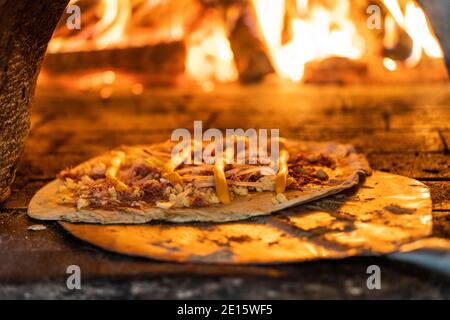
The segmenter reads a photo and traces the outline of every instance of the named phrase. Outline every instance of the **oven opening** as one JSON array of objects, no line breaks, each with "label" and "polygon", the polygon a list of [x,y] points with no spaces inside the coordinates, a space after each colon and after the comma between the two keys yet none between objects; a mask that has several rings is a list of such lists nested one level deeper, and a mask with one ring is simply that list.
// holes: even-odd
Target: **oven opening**
[{"label": "oven opening", "polygon": [[441,46],[423,9],[413,0],[354,1],[346,0],[289,0],[275,1],[253,0],[244,1],[170,0],[97,0],[81,1],[71,0],[70,5],[76,5],[81,9],[80,28],[68,28],[67,24],[74,19],[72,10],[64,14],[50,42],[38,84],[42,87],[55,86],[77,90],[98,92],[103,97],[108,97],[116,91],[138,95],[146,88],[154,86],[173,86],[198,87],[206,93],[221,85],[245,85],[259,83],[293,87],[308,84],[390,84],[433,83],[444,82],[448,79]]}]

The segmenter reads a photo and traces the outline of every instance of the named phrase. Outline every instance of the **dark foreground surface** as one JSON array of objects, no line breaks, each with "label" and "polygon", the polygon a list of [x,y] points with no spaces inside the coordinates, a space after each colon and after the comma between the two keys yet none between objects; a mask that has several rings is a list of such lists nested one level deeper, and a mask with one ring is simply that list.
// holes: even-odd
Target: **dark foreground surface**
[{"label": "dark foreground surface", "polygon": [[[450,238],[450,90],[449,86],[407,87],[307,87],[294,90],[256,86],[244,90],[237,88],[222,88],[213,93],[189,93],[182,90],[160,89],[132,98],[113,94],[111,99],[103,100],[94,94],[66,94],[39,92],[35,102],[31,132],[17,177],[13,195],[0,209],[0,299],[73,298],[85,299],[100,298],[169,298],[186,299],[201,298],[224,299],[242,298],[253,299],[355,298],[450,299],[450,278],[432,270],[401,262],[392,257],[360,257],[334,261],[321,261],[297,264],[261,266],[187,265],[134,258],[106,252],[73,238],[55,223],[44,223],[47,229],[40,231],[28,231],[28,227],[37,223],[26,216],[27,205],[34,192],[53,179],[58,171],[121,144],[151,143],[168,139],[174,128],[193,128],[193,120],[203,120],[203,128],[280,128],[281,135],[311,140],[351,143],[367,156],[373,168],[418,179],[429,186],[433,199],[434,236]],[[69,265],[80,265],[82,276],[81,290],[68,290],[66,286],[66,270]],[[366,283],[368,275],[366,271],[371,264],[381,267],[381,290],[368,290]]]}]

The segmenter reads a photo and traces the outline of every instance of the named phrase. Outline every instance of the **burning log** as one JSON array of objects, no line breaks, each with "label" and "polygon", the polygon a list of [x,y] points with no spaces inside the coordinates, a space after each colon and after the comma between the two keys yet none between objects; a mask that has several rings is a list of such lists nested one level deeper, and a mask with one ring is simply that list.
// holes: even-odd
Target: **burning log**
[{"label": "burning log", "polygon": [[240,81],[244,83],[248,83],[260,81],[266,75],[274,71],[269,59],[267,56],[263,45],[256,35],[252,34],[250,29],[245,23],[244,18],[241,16],[237,22],[235,27],[230,36],[230,42],[239,74]]},{"label": "burning log", "polygon": [[139,47],[118,48],[90,51],[69,52],[51,53],[47,54],[43,64],[43,69],[50,74],[64,75],[78,73],[95,72],[101,70],[106,70],[111,69],[118,71],[129,72],[139,74],[145,74],[145,78],[153,84],[168,84],[176,82],[176,79],[184,73],[185,68],[184,64],[186,52],[184,43],[180,41],[169,43],[164,43]]},{"label": "burning log", "polygon": [[37,77],[44,54],[52,33],[63,11],[69,0],[25,0],[20,2],[0,1],[0,20],[2,24],[0,31],[0,170],[0,202],[6,199],[10,193],[10,185],[14,179],[18,161],[23,150],[24,142],[27,137],[29,126],[30,101],[33,95]]},{"label": "burning log", "polygon": [[333,57],[320,61],[313,61],[305,65],[304,82],[307,83],[324,83],[345,84],[366,82],[368,79],[368,66],[363,62],[347,59],[349,58]]}]

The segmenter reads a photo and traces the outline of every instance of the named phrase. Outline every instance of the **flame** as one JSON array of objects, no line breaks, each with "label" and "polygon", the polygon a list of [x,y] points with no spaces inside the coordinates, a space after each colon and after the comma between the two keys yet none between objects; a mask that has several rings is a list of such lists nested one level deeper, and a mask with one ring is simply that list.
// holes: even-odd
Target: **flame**
[{"label": "flame", "polygon": [[[187,0],[97,0],[99,5],[88,7],[90,11],[86,19],[91,23],[82,26],[82,30],[62,31],[63,37],[54,37],[49,44],[49,52],[83,51],[146,45],[167,41],[184,40],[187,48],[187,55],[185,63],[187,74],[201,85],[205,91],[213,90],[215,82],[235,82],[239,77],[228,36],[230,29],[230,18],[224,19],[231,5],[204,5],[209,1]],[[313,1],[307,0],[250,0],[260,37],[266,48],[266,52],[277,74],[281,77],[298,83],[303,79],[305,67],[308,63],[332,57],[343,57],[354,60],[361,59],[366,52],[366,43],[359,33],[350,15],[352,0]],[[411,51],[408,58],[402,62],[394,60],[390,57],[380,57],[385,68],[390,71],[398,70],[403,64],[407,67],[415,67],[425,55],[434,58],[443,58],[443,52],[431,29],[424,11],[416,4],[415,0],[382,0],[388,11],[384,21],[385,32],[383,42],[384,48],[392,50],[396,48],[405,32],[412,40]],[[113,71],[107,71],[102,78],[105,85],[110,85],[115,82],[116,76]],[[137,84],[132,91],[138,95],[144,90]],[[69,4],[75,4],[80,0],[71,0]],[[194,17],[200,17],[201,21],[193,21]],[[238,5],[233,9],[243,10]],[[178,10],[173,14],[175,4]]]},{"label": "flame", "polygon": [[357,32],[355,25],[349,18],[350,0],[337,0],[335,5],[331,10],[318,4],[311,7],[307,0],[296,0],[296,11],[289,14],[294,17],[287,22],[292,32],[292,37],[289,42],[282,44],[282,38],[283,30],[286,24],[285,18],[287,7],[286,0],[252,0],[255,13],[272,62],[278,74],[282,77],[297,82],[303,78],[305,63],[333,56],[346,57],[354,60],[362,57],[365,47],[364,41]]},{"label": "flame", "polygon": [[395,60],[386,57],[386,58],[383,59],[383,64],[387,70],[391,71],[392,72],[396,70],[397,70],[397,62]]},{"label": "flame", "polygon": [[[85,13],[88,17],[95,16],[97,21],[88,23],[86,25],[82,24],[81,30],[75,31],[64,37],[60,36],[53,37],[49,44],[48,51],[52,53],[82,51],[99,50],[107,48],[118,47],[140,46],[150,44],[159,43],[162,41],[172,41],[181,40],[184,35],[184,24],[186,18],[191,11],[195,11],[195,7],[190,10],[178,10],[176,19],[169,15],[161,24],[160,29],[156,28],[150,32],[144,27],[140,26],[145,20],[146,15],[153,10],[159,9],[159,12],[170,12],[169,4],[167,0],[99,0],[93,10],[89,7],[89,11]],[[71,0],[68,5],[77,4],[80,0]],[[65,29],[65,26],[61,25],[59,29]],[[148,24],[152,27],[152,21]]]},{"label": "flame", "polygon": [[406,4],[404,13],[398,1],[399,0],[383,0],[384,4],[392,16],[387,16],[385,21],[386,31],[384,44],[386,48],[394,48],[399,38],[394,38],[395,28],[388,19],[394,19],[397,25],[407,33],[413,42],[410,55],[405,61],[405,65],[408,67],[414,67],[419,63],[423,56],[423,52],[428,56],[434,58],[443,58],[443,52],[439,44],[430,27],[426,16],[422,9],[413,0],[409,0]]},{"label": "flame", "polygon": [[[83,31],[81,31],[79,36],[66,38],[56,37],[51,40],[48,47],[48,51],[52,53],[58,52],[77,51],[84,51],[98,49],[102,49],[123,43],[126,38],[126,28],[131,18],[132,0],[101,0],[98,6],[100,19],[92,28],[88,27]],[[94,38],[93,47],[89,45],[88,38]],[[75,4],[79,0],[73,0],[68,4]]]},{"label": "flame", "polygon": [[186,62],[186,69],[189,76],[200,83],[207,92],[213,89],[213,80],[221,82],[230,82],[238,80],[238,72],[234,61],[234,57],[223,23],[218,19],[211,15],[203,27],[193,34],[188,41],[187,57]]},{"label": "flame", "polygon": [[385,19],[385,33],[383,42],[386,49],[394,49],[398,43],[399,41],[399,36],[396,23],[395,20],[392,15],[388,14]]},{"label": "flame", "polygon": [[130,0],[101,0],[104,7],[104,12],[100,21],[96,25],[93,35],[98,34],[96,38],[96,45],[98,49],[102,49],[112,45],[119,44],[125,37],[125,30],[128,22],[131,16],[131,5]]}]

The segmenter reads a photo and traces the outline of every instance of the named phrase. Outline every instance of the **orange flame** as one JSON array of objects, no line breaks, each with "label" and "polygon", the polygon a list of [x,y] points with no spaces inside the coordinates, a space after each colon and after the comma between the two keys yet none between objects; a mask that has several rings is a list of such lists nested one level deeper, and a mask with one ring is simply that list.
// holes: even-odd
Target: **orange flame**
[{"label": "orange flame", "polygon": [[[92,14],[87,17],[95,17],[95,21],[78,32],[70,33],[70,37],[54,37],[49,44],[49,52],[85,51],[145,44],[184,39],[187,47],[186,70],[190,77],[201,84],[205,91],[212,90],[215,82],[230,82],[238,80],[238,73],[228,37],[228,30],[217,8],[200,5],[196,0],[180,3],[182,14],[164,17],[165,27],[160,30],[158,23],[154,34],[145,28],[151,26],[152,21],[147,25],[141,23],[149,17],[148,12],[167,5],[165,13],[174,9],[167,0],[98,0],[99,6],[94,8],[100,10],[98,15]],[[358,32],[354,21],[350,18],[351,0],[316,1],[304,0],[251,0],[261,37],[266,47],[267,54],[277,74],[281,77],[297,83],[303,79],[306,64],[335,56],[356,60],[362,58],[366,49],[365,41]],[[434,58],[443,58],[443,52],[429,25],[424,11],[416,4],[415,0],[382,0],[388,11],[384,21],[385,31],[383,43],[386,49],[395,49],[400,40],[400,29],[404,30],[412,40],[411,55],[403,62],[406,67],[414,67],[419,63],[424,55]],[[187,23],[189,14],[198,10],[202,12],[202,20],[195,32],[191,32],[194,23]],[[396,71],[401,63],[388,57],[381,57],[385,68],[390,71]],[[112,73],[107,73],[105,79],[114,82]],[[141,92],[140,86],[136,86],[136,93]],[[71,0],[72,5],[80,0]],[[178,4],[178,0],[173,0],[173,5]],[[134,34],[139,29],[139,35]]]},{"label": "orange flame", "polygon": [[[86,35],[82,31],[80,37],[68,38],[55,37],[51,40],[48,47],[48,51],[52,53],[56,52],[75,51],[85,51],[89,50],[102,49],[123,43],[126,38],[125,31],[131,17],[131,0],[101,0],[99,6],[100,12],[100,19],[89,32],[93,34]],[[87,38],[92,37],[94,41],[93,47],[88,45]],[[78,3],[78,0],[72,0],[70,4]]]},{"label": "orange flame", "polygon": [[[436,38],[431,30],[426,16],[422,9],[412,0],[409,0],[406,5],[404,12],[403,12],[398,0],[383,0],[383,2],[389,11],[398,26],[402,28],[410,37],[413,43],[410,56],[406,59],[405,64],[408,67],[415,67],[420,61],[424,51],[427,56],[434,58],[443,58],[443,52]],[[390,16],[386,18],[386,24],[385,47],[390,48],[394,47],[398,39],[394,39],[393,35],[395,32],[391,22],[387,20]]]},{"label": "orange flame", "polygon": [[238,72],[234,61],[234,57],[223,23],[215,17],[211,16],[204,25],[204,27],[200,29],[192,35],[188,41],[188,48],[186,64],[186,69],[190,77],[200,83],[206,91],[210,91],[213,87],[213,81],[226,82],[236,81],[238,78]]},{"label": "orange flame", "polygon": [[288,23],[292,31],[292,39],[283,45],[282,40],[283,30],[286,24],[285,15],[287,8],[285,0],[252,0],[257,19],[272,61],[277,73],[282,77],[297,82],[303,78],[305,64],[311,61],[323,59],[333,56],[347,57],[354,60],[362,57],[365,47],[364,41],[358,33],[354,24],[349,18],[350,2],[346,0],[337,0],[336,4],[331,10],[318,4],[311,7],[307,0],[297,0],[296,12],[289,12],[293,17]]},{"label": "orange flame", "polygon": [[99,34],[96,38],[96,43],[98,50],[113,45],[118,44],[125,39],[125,29],[131,16],[131,5],[130,0],[102,0],[104,8],[104,13],[101,20],[96,25],[95,34]]}]

